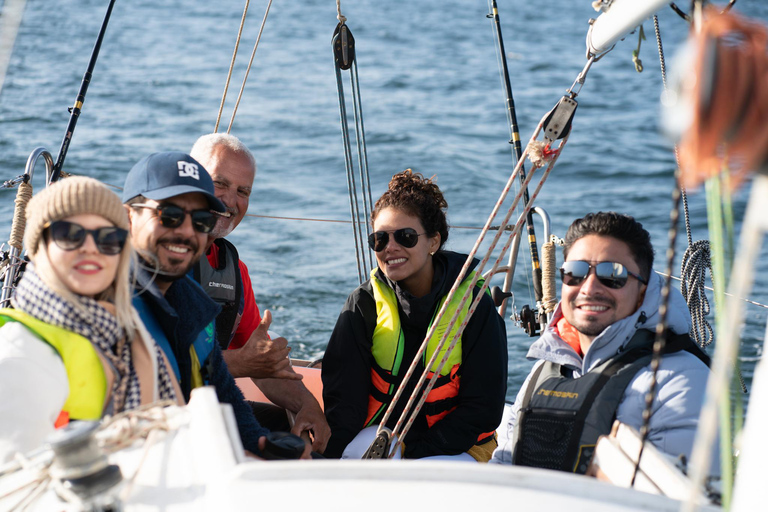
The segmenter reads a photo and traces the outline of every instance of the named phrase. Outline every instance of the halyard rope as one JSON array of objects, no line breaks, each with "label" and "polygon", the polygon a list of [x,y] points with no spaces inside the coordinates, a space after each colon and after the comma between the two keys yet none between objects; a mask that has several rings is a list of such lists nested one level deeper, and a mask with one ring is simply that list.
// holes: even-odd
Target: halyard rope
[{"label": "halyard rope", "polygon": [[[230,120],[227,130],[228,135],[230,133],[243,93],[253,62],[270,10],[273,0],[269,0],[259,30],[258,34],[251,53],[250,59],[245,72],[238,95]],[[250,0],[246,1],[231,61],[226,80],[225,86],[214,129],[217,133],[220,122],[225,101],[230,83],[246,17],[249,6]]]},{"label": "halyard rope", "polygon": [[[702,347],[709,345],[713,338],[713,330],[706,317],[710,312],[710,306],[705,291],[705,273],[708,268],[712,277],[712,267],[709,248],[709,242],[705,240],[693,242],[689,210],[686,191],[682,184],[678,182],[683,206],[688,246],[683,256],[681,266],[681,292],[685,298],[693,320],[692,337]],[[664,91],[668,92],[665,58],[659,25],[658,16],[654,16],[654,26],[659,56],[660,68]],[[675,157],[678,170],[680,165],[679,153],[676,145],[675,150]]]},{"label": "halyard rope", "polygon": [[246,0],[243,13],[238,31],[236,42],[226,80],[225,85],[214,129],[214,133],[218,132],[218,129],[231,79],[236,58],[238,51],[243,29],[249,6],[250,0]]},{"label": "halyard rope", "polygon": [[243,93],[246,82],[261,38],[266,22],[272,4],[272,0],[269,0],[253,49],[250,58],[248,65],[245,72],[239,93],[235,104],[227,131],[228,135],[230,133]]}]

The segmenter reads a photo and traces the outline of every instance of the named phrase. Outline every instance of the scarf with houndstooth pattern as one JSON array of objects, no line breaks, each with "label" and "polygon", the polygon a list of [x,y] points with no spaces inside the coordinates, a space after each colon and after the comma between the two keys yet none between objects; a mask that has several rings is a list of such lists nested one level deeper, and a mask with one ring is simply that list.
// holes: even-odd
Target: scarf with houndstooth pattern
[{"label": "scarf with houndstooth pattern", "polygon": [[[116,317],[92,299],[84,296],[76,296],[82,307],[77,307],[46,285],[35,272],[33,265],[28,265],[12,299],[12,303],[14,307],[46,323],[67,329],[88,339],[114,367],[117,373],[112,392],[114,413],[137,408],[141,403],[139,380],[132,362],[131,343],[126,343],[126,336],[124,331],[118,324]],[[155,345],[158,368],[159,395],[161,399],[176,400],[175,392],[159,346]]]}]

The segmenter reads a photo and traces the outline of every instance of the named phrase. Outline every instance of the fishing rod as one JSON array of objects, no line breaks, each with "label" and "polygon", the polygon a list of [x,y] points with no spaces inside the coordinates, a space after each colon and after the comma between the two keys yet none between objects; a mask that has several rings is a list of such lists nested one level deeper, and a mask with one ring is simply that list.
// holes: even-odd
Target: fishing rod
[{"label": "fishing rod", "polygon": [[75,127],[77,123],[85,98],[102,42],[113,8],[115,0],[110,0],[106,13],[104,18],[95,44],[93,48],[87,69],[83,77],[81,85],[74,106],[69,109],[71,115],[59,153],[50,176],[49,184],[57,181],[60,177],[65,157],[66,157]]},{"label": "fishing rod", "polygon": [[[493,19],[499,54],[499,63],[501,67],[503,85],[505,90],[507,106],[507,114],[510,127],[511,137],[510,144],[512,145],[516,164],[521,160],[522,151],[513,95],[509,74],[497,5],[496,0],[489,0],[491,12],[487,17]],[[526,223],[533,273],[533,284],[536,303],[540,303],[543,295],[542,288],[542,272],[539,257],[533,220],[533,212],[529,211],[526,218]],[[514,273],[514,268],[511,264],[505,279],[503,291],[509,292],[513,276],[509,274]],[[530,198],[527,187],[523,187],[523,200],[527,204]],[[520,182],[525,183],[526,173],[524,165],[520,169]],[[506,299],[499,308],[500,314],[504,316],[506,304]],[[536,335],[534,323],[529,333],[532,336]],[[510,258],[514,257],[511,252]]]}]

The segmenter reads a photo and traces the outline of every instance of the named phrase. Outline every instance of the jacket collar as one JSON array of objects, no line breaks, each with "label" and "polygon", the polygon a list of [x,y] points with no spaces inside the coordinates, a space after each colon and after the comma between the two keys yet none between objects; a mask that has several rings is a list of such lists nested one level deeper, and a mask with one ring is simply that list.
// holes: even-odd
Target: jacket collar
[{"label": "jacket collar", "polygon": [[187,275],[173,282],[164,296],[153,281],[151,273],[141,268],[137,273],[137,291],[150,305],[156,313],[155,317],[168,337],[191,344],[197,337],[217,316],[220,311],[220,306],[213,301],[198,284]]}]

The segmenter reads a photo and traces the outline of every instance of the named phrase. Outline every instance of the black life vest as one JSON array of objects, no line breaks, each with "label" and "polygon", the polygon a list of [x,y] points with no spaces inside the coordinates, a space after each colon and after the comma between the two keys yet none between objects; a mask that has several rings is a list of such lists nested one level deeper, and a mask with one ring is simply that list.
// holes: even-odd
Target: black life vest
[{"label": "black life vest", "polygon": [[[572,370],[557,364],[547,362],[540,366],[532,377],[523,399],[517,424],[517,440],[513,454],[513,464],[559,470],[584,474],[599,436],[608,434],[616,417],[617,410],[627,387],[637,373],[651,362],[652,348],[655,334],[648,330],[638,330],[628,344],[626,350],[598,366],[579,378],[572,378]],[[691,339],[687,334],[679,335],[668,333],[664,353],[669,354],[683,350],[690,352],[709,366],[710,359]]]},{"label": "black life vest", "polygon": [[222,306],[222,310],[216,319],[216,333],[221,349],[226,350],[234,336],[240,314],[240,306],[243,299],[242,280],[239,267],[239,255],[234,245],[223,238],[219,238],[213,242],[218,248],[218,263],[217,268],[213,268],[205,255],[200,259],[193,272],[194,278],[203,288],[209,297]]}]

